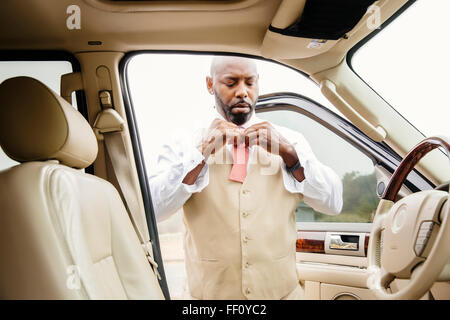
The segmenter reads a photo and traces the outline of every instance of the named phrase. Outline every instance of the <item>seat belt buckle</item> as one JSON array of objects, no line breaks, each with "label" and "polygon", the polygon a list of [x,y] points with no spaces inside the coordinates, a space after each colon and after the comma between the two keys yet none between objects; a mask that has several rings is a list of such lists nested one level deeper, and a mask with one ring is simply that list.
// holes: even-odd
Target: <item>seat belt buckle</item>
[{"label": "seat belt buckle", "polygon": [[158,271],[158,265],[153,258],[152,244],[151,241],[145,242],[147,243],[142,244],[144,251],[148,260],[152,266],[154,272],[158,279],[160,280],[162,279]]},{"label": "seat belt buckle", "polygon": [[103,110],[98,114],[94,123],[93,130],[98,140],[104,140],[103,133],[122,132],[124,129],[124,121],[117,111],[111,108]]}]

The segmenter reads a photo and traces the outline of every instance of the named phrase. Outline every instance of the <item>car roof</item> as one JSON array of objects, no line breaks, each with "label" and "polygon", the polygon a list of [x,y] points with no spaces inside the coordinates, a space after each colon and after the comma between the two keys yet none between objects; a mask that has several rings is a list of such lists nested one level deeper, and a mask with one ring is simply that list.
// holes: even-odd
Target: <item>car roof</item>
[{"label": "car roof", "polygon": [[[350,49],[375,29],[368,27],[368,23],[373,17],[373,12],[368,10],[352,29],[337,40],[329,40],[323,46],[309,47],[312,39],[279,34],[268,29],[272,27],[285,28],[295,22],[302,13],[306,12],[304,0],[258,0],[178,1],[150,1],[76,0],[67,1],[39,0],[18,1],[14,0],[2,0],[0,4],[0,49],[20,49],[63,50],[73,53],[91,51],[118,51],[127,52],[139,50],[164,50],[214,52],[231,52],[252,55],[276,60],[309,74],[313,74],[333,67],[340,63]],[[404,0],[376,1],[378,13],[381,18],[380,22],[384,22],[408,1]],[[329,19],[348,12],[348,7],[343,6],[335,13],[322,9],[314,13],[320,17]],[[69,29],[67,24],[75,10],[74,6],[79,9],[80,19],[79,29]],[[320,1],[323,4],[332,1]]]}]

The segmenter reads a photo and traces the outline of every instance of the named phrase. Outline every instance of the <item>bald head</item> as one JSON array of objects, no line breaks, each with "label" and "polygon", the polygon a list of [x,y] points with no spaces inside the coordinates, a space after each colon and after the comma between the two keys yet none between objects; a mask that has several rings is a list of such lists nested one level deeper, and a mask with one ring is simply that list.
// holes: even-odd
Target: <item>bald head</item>
[{"label": "bald head", "polygon": [[256,64],[252,59],[230,56],[218,56],[213,58],[210,69],[210,76],[206,77],[207,88],[210,93],[215,96],[217,110],[225,119],[238,125],[242,125],[249,120],[253,113],[258,96],[258,76]]},{"label": "bald head", "polygon": [[213,79],[217,74],[222,74],[231,68],[243,68],[257,75],[257,68],[255,62],[251,59],[242,57],[230,56],[215,56],[212,60],[210,68],[210,75]]}]

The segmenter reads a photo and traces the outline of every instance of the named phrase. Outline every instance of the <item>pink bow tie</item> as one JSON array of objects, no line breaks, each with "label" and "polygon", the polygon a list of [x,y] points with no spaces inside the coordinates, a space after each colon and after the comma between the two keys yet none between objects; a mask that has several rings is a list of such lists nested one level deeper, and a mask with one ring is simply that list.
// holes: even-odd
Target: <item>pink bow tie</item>
[{"label": "pink bow tie", "polygon": [[233,149],[233,165],[228,178],[229,180],[242,183],[245,179],[247,174],[247,164],[249,157],[249,150],[245,145],[245,141],[236,147],[234,144]]}]

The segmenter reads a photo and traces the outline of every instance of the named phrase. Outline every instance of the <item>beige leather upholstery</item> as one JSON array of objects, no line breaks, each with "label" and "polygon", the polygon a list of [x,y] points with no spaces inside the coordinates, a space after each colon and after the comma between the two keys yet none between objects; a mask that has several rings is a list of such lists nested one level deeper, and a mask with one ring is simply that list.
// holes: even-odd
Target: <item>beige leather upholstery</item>
[{"label": "beige leather upholstery", "polygon": [[14,160],[21,162],[38,160],[55,159],[68,166],[78,168],[85,168],[94,161],[97,155],[97,141],[89,125],[82,116],[69,104],[45,85],[35,79],[27,77],[16,77],[4,81],[0,86],[0,143],[5,153]]},{"label": "beige leather upholstery", "polygon": [[[108,182],[97,177],[59,163],[55,160],[31,161],[0,172],[0,299],[164,299],[155,275],[146,258],[117,190]],[[22,127],[23,132],[19,140],[20,148],[12,145],[11,134],[0,130],[0,142],[7,142],[10,155],[11,150],[23,160],[28,156],[25,139],[33,140],[38,146],[30,146],[37,154],[46,155],[61,154],[67,164],[82,167],[89,165],[96,150],[89,140],[84,142],[88,150],[84,152],[82,141],[93,136],[91,128],[74,109],[38,81],[25,78],[16,78],[14,85],[7,84],[11,94],[17,94],[16,88],[22,83],[43,104],[47,101],[39,118],[43,123],[27,119],[28,126]],[[34,100],[24,94],[9,99],[3,82],[0,86],[0,115],[8,114],[10,120],[9,127],[16,132],[27,116],[19,117],[21,111],[4,111],[9,108],[27,111],[24,105]],[[50,127],[68,131],[66,138],[72,142],[63,145],[64,152],[56,151],[57,142],[48,143],[45,135],[37,132],[45,127]],[[38,144],[35,135],[45,140]],[[44,98],[52,98],[55,102],[50,102]],[[5,101],[13,101],[9,106]]]}]

